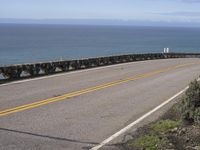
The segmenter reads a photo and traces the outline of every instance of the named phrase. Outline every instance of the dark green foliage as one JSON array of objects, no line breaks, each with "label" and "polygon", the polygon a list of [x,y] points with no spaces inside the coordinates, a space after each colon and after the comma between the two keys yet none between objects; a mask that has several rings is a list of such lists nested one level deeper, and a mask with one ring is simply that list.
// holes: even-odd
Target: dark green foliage
[{"label": "dark green foliage", "polygon": [[184,97],[182,102],[181,109],[183,119],[184,119],[191,122],[200,123],[200,85],[196,80],[192,82],[191,82],[189,86],[189,88],[186,92],[185,97]]}]

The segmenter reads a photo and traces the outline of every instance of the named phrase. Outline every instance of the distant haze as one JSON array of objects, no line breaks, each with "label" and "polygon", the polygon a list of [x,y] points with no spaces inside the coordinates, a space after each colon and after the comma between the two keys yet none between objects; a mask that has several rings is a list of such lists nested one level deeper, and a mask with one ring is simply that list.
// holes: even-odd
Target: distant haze
[{"label": "distant haze", "polygon": [[52,0],[0,0],[0,23],[7,23],[38,24],[82,24],[105,25],[133,25],[156,26],[175,26],[198,27],[200,24],[200,0],[56,0],[58,1]]},{"label": "distant haze", "polygon": [[5,19],[0,19],[0,23],[6,24],[4,23],[11,24],[57,24],[76,25],[110,25],[129,26],[148,26],[173,27],[200,27],[200,23],[196,22],[173,22],[155,21],[146,21],[128,20],[115,20],[97,19],[19,19],[3,18]]}]

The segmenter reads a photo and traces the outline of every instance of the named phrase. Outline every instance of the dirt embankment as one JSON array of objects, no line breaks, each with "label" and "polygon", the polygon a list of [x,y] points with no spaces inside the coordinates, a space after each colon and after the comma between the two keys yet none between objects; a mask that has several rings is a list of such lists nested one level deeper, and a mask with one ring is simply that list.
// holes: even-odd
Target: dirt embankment
[{"label": "dirt embankment", "polygon": [[[200,105],[200,83],[194,82],[190,84],[190,88],[186,91],[186,95],[181,99],[179,103],[176,104],[159,119],[156,121],[138,129],[138,130],[131,135],[131,139],[125,143],[121,144],[119,147],[123,150],[200,150],[200,123],[190,119],[194,117],[199,119],[200,115],[198,111],[200,108],[199,103]],[[182,108],[185,108],[184,112]]]}]

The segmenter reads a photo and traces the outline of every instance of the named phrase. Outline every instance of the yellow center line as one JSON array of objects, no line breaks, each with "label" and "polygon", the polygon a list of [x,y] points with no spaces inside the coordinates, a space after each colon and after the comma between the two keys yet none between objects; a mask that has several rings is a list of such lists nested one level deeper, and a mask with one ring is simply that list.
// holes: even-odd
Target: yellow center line
[{"label": "yellow center line", "polygon": [[115,81],[111,82],[105,83],[104,84],[92,87],[78,91],[73,92],[69,93],[59,96],[51,98],[50,98],[36,102],[20,106],[8,109],[1,111],[0,112],[0,117],[3,116],[5,116],[14,113],[22,111],[29,109],[35,108],[40,106],[49,104],[55,102],[63,100],[84,94],[96,91],[110,87],[124,83],[131,81],[137,80],[140,79],[149,77],[162,73],[179,68],[188,66],[198,64],[200,64],[199,62],[197,63],[193,63],[178,65],[169,67],[162,69],[157,70],[152,72],[141,74],[131,77]]}]

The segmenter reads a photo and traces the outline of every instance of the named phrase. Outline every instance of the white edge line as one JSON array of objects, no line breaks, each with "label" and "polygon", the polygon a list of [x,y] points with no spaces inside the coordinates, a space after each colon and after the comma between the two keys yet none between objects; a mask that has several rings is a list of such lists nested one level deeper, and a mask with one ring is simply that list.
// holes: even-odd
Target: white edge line
[{"label": "white edge line", "polygon": [[[167,104],[177,97],[185,92],[189,87],[188,85],[187,87],[186,87],[182,90],[164,102],[153,109],[136,120],[119,131],[114,134],[108,138],[106,139],[98,145],[90,149],[91,150],[97,150],[104,146],[115,139],[116,138],[130,129],[152,114]],[[200,78],[197,80],[200,81]]]},{"label": "white edge line", "polygon": [[43,77],[38,77],[31,79],[26,79],[18,81],[15,81],[3,84],[0,84],[0,87],[9,85],[22,83],[27,82],[34,81],[38,80],[51,78],[56,77],[67,75],[78,73],[91,71],[96,70],[104,69],[107,68],[120,66],[127,65],[135,63],[147,62],[148,60],[146,61],[140,61],[125,63],[118,64],[106,66],[101,66],[94,68],[87,69],[81,70],[75,70],[71,72],[60,73],[58,74],[45,76]]}]

